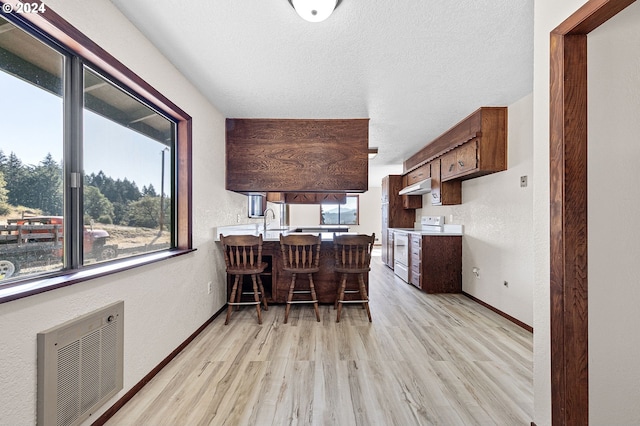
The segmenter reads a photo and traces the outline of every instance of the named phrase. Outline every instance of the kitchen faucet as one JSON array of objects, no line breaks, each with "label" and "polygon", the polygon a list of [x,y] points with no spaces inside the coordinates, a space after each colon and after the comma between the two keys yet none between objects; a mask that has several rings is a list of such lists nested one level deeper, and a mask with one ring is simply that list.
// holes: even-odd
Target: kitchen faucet
[{"label": "kitchen faucet", "polygon": [[267,208],[263,213],[263,228],[265,233],[266,233],[267,227],[267,212],[269,212],[269,210],[272,214],[272,219],[275,219],[275,213],[271,208]]}]

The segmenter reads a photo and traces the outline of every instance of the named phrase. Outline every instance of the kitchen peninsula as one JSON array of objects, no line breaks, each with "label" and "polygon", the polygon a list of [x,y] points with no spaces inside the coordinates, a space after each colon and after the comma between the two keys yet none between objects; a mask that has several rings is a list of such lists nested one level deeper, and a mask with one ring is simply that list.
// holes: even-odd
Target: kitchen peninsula
[{"label": "kitchen peninsula", "polygon": [[[339,234],[347,233],[349,229],[345,226],[332,226],[320,225],[305,227],[295,227],[267,228],[265,233],[262,224],[253,224],[219,227],[215,230],[216,241],[219,241],[219,235],[263,235],[263,250],[262,255],[263,259],[269,266],[261,276],[268,303],[286,303],[291,279],[291,275],[282,271],[283,263],[279,239],[280,234],[286,235],[292,233],[320,234],[321,240],[319,271],[314,274],[314,283],[319,303],[333,304],[335,300],[339,278],[334,270],[335,259],[334,255],[333,238],[334,233]],[[247,277],[245,284],[246,288],[250,289],[250,281]],[[230,294],[230,279],[227,280],[228,291]],[[365,282],[368,288],[368,276],[365,274]],[[301,277],[302,282],[306,281],[306,277]]]}]

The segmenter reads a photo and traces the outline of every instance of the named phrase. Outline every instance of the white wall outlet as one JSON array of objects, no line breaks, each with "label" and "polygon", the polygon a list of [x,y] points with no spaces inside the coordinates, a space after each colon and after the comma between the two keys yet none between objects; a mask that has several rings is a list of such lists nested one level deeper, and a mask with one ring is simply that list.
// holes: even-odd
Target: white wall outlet
[{"label": "white wall outlet", "polygon": [[208,294],[211,294],[212,290],[212,283],[210,280],[207,285]]},{"label": "white wall outlet", "polygon": [[237,223],[240,223],[241,221],[241,215],[239,214],[237,214]]},{"label": "white wall outlet", "polygon": [[528,180],[526,175],[520,177],[520,186],[523,187],[527,187],[527,180]]}]

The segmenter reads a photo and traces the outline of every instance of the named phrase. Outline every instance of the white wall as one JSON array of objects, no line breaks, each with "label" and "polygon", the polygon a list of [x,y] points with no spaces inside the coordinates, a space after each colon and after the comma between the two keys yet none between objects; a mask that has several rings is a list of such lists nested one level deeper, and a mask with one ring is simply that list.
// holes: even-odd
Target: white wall
[{"label": "white wall", "polygon": [[[508,107],[508,170],[462,182],[462,204],[451,206],[432,206],[430,194],[423,195],[423,209],[417,211],[417,216],[428,215],[444,215],[446,223],[464,224],[463,251],[463,290],[494,307],[529,325],[533,325],[533,208],[532,109],[533,96],[529,95]],[[525,188],[520,187],[520,176],[527,176],[529,184]],[[479,267],[479,277],[472,273],[473,267]],[[504,287],[504,281],[508,281],[508,286]]]},{"label": "white wall", "polygon": [[[107,0],[52,0],[45,3],[130,68],[193,117],[193,237],[195,252],[187,255],[0,305],[0,402],[0,425],[34,425],[36,420],[36,333],[118,300],[125,300],[125,347],[124,390],[104,407],[109,407],[209,318],[224,305],[226,296],[224,281],[224,262],[213,241],[213,227],[236,223],[236,214],[240,213],[244,221],[247,213],[246,197],[224,191],[224,135],[225,127],[224,118]],[[214,284],[213,294],[207,294],[207,284],[211,280]]]},{"label": "white wall", "polygon": [[590,424],[640,425],[640,334],[637,326],[640,322],[640,288],[637,268],[640,257],[640,203],[638,185],[637,166],[640,155],[640,2],[636,2],[588,35],[588,115],[588,201],[588,229],[589,371]]},{"label": "white wall", "polygon": [[[381,187],[369,187],[368,191],[359,195],[359,225],[349,225],[350,232],[355,232],[369,235],[375,232],[376,238],[376,244],[380,244],[381,224]],[[292,226],[299,226],[318,225],[320,221],[320,205],[308,205],[290,204],[290,219],[289,224]]]}]

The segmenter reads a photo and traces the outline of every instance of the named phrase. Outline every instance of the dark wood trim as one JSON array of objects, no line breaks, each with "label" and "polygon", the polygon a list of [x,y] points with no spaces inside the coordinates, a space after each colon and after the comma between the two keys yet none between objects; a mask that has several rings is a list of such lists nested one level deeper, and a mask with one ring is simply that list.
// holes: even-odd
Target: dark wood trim
[{"label": "dark wood trim", "polygon": [[[175,243],[176,249],[168,251],[163,255],[152,254],[145,259],[134,261],[136,266],[176,256],[192,250],[192,118],[185,112],[140,77],[53,11],[49,6],[45,6],[46,11],[42,13],[19,14],[13,13],[7,16],[25,28],[87,62],[122,86],[130,90],[132,94],[144,101],[175,121],[177,125],[177,139],[175,153],[176,180],[175,209],[176,220]],[[17,299],[127,269],[134,266],[123,267],[120,265],[132,263],[125,260],[88,272],[87,269],[62,272],[54,276],[50,275],[17,283],[9,293],[0,291],[0,303]],[[15,7],[17,0],[0,0],[0,4],[11,4]],[[21,293],[14,291],[21,287],[29,289]],[[43,285],[26,287],[36,281]]]},{"label": "dark wood trim", "polygon": [[589,420],[588,343],[587,208],[587,35],[636,0],[590,0],[552,31],[550,37],[550,261],[551,386],[552,425],[587,425]]},{"label": "dark wood trim", "polygon": [[463,291],[462,294],[469,298],[475,302],[485,307],[503,317],[522,328],[532,333],[534,328],[521,321],[500,310],[485,302]]},{"label": "dark wood trim", "polygon": [[182,343],[166,357],[155,367],[114,404],[98,418],[92,423],[92,426],[102,426],[121,408],[130,400],[167,365],[171,361],[197,337],[210,324],[223,312],[227,309],[227,304],[219,310],[193,333]]}]

